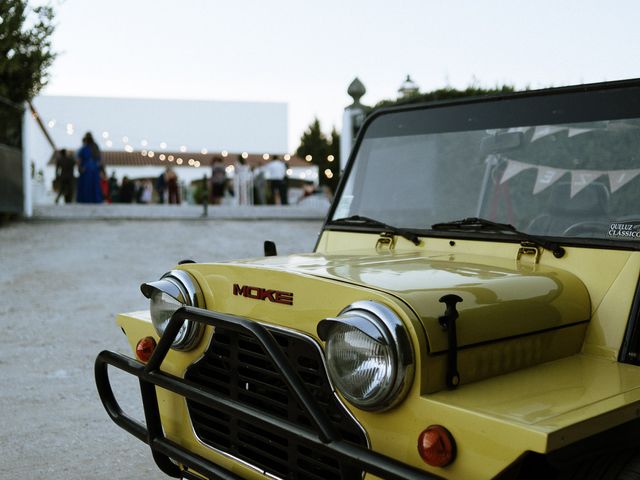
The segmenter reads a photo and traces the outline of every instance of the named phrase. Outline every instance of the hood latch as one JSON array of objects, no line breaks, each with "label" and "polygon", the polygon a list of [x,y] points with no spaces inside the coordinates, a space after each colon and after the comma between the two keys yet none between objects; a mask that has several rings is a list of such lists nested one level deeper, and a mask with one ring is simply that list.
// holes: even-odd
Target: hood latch
[{"label": "hood latch", "polygon": [[395,245],[395,235],[390,232],[381,232],[377,240],[375,247],[377,251],[390,251],[394,249]]},{"label": "hood latch", "polygon": [[518,250],[516,260],[517,263],[521,263],[521,259],[523,256],[532,257],[533,263],[535,266],[539,263],[541,252],[540,250],[535,244],[527,242],[521,242],[521,246]]}]

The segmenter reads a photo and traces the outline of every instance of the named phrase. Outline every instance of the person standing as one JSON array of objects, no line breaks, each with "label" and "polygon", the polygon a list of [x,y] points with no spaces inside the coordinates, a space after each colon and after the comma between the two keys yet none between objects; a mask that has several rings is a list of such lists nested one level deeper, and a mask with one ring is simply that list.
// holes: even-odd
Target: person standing
[{"label": "person standing", "polygon": [[80,174],[78,179],[77,194],[77,203],[101,203],[103,200],[100,183],[100,151],[90,132],[87,132],[82,140],[83,146],[77,151],[78,163],[78,167]]},{"label": "person standing", "polygon": [[122,186],[121,184],[119,199],[121,203],[132,203],[134,198],[135,190],[135,186],[133,182],[127,177],[129,176],[124,176],[122,182]]},{"label": "person standing", "polygon": [[253,189],[251,172],[245,158],[239,155],[237,161],[234,167],[235,172],[234,177],[234,193],[235,191],[234,202],[235,205],[249,205],[253,204]]},{"label": "person standing", "polygon": [[156,189],[158,193],[158,203],[163,204],[164,202],[164,198],[167,185],[166,171],[163,171],[156,180]]},{"label": "person standing", "polygon": [[119,196],[120,192],[119,191],[118,181],[115,175],[115,171],[112,171],[111,175],[108,182],[109,186],[109,190],[110,196],[112,203],[116,203],[120,201]]},{"label": "person standing", "polygon": [[218,156],[214,156],[212,160],[211,185],[211,191],[210,202],[214,205],[220,205],[224,196],[226,183],[226,172],[222,158]]},{"label": "person standing", "polygon": [[180,204],[180,197],[178,183],[178,178],[176,173],[171,168],[167,168],[166,177],[168,193],[168,204]]},{"label": "person standing", "polygon": [[71,203],[73,199],[74,183],[74,173],[75,161],[72,155],[68,154],[67,150],[63,149],[57,152],[56,165],[56,177],[58,185],[58,194],[54,202],[57,204],[61,196],[64,198],[65,204]]},{"label": "person standing", "polygon": [[288,188],[286,176],[286,166],[283,161],[279,159],[278,155],[274,155],[274,156],[267,166],[268,171],[270,188],[274,205],[275,204],[288,205]]},{"label": "person standing", "polygon": [[100,185],[101,191],[103,198],[108,204],[112,203],[109,186],[109,180],[107,176],[106,170],[103,165],[100,169]]},{"label": "person standing", "polygon": [[140,197],[140,203],[146,204],[150,204],[152,200],[153,188],[151,180],[147,179],[144,179],[141,186],[142,190]]},{"label": "person standing", "polygon": [[252,168],[252,173],[254,188],[254,204],[259,205],[266,205],[266,182],[264,170],[262,166],[256,166]]}]

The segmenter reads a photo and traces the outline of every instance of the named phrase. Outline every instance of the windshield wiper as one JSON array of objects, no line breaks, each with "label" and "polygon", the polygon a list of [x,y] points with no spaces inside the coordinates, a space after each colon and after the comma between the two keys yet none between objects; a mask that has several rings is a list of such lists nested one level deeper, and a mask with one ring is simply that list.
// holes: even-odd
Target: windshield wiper
[{"label": "windshield wiper", "polygon": [[518,231],[513,225],[494,222],[481,218],[472,217],[463,219],[434,224],[430,227],[434,230],[489,230],[497,232],[509,232],[515,235],[520,240],[526,241],[551,251],[556,258],[564,257],[565,249],[557,243],[546,239]]},{"label": "windshield wiper", "polygon": [[391,233],[395,235],[399,235],[412,242],[416,246],[420,244],[420,240],[417,234],[401,228],[392,226],[378,220],[364,216],[356,215],[351,216],[334,220],[331,223],[338,224],[352,224],[375,227],[379,227],[385,232]]}]

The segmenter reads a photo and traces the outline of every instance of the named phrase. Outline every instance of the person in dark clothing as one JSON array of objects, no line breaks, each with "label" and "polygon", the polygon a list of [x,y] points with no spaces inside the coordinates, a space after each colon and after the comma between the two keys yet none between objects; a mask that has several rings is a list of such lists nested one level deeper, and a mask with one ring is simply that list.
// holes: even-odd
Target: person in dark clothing
[{"label": "person in dark clothing", "polygon": [[164,202],[164,198],[167,185],[166,172],[162,172],[158,177],[156,180],[156,188],[158,195],[158,203],[163,204]]},{"label": "person in dark clothing", "polygon": [[100,151],[90,132],[87,132],[82,139],[83,146],[79,149],[77,154],[78,160],[79,175],[77,187],[77,203],[102,203],[103,199],[103,195],[100,185],[100,170],[101,164]]},{"label": "person in dark clothing", "polygon": [[225,193],[226,180],[226,171],[222,157],[216,156],[212,158],[212,168],[210,184],[211,185],[210,194],[210,203],[216,205],[221,204]]},{"label": "person in dark clothing", "polygon": [[64,149],[57,151],[56,166],[56,176],[58,187],[58,194],[55,200],[56,205],[62,196],[66,204],[73,202],[74,184],[74,175],[75,159]]},{"label": "person in dark clothing", "polygon": [[134,198],[135,186],[133,182],[126,176],[124,176],[120,190],[120,203],[132,203]]},{"label": "person in dark clothing", "polygon": [[168,202],[170,204],[180,204],[180,194],[177,174],[171,168],[167,168],[167,178]]},{"label": "person in dark clothing", "polygon": [[119,188],[117,179],[115,175],[115,172],[112,172],[108,182],[109,184],[109,190],[112,202],[114,203],[118,203],[120,201],[119,196]]}]

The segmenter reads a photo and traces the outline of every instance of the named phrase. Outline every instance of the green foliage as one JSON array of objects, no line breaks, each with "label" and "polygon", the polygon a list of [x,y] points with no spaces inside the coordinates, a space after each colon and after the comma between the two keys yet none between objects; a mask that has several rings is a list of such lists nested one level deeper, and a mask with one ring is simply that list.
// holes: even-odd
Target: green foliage
[{"label": "green foliage", "polygon": [[423,93],[418,92],[407,97],[404,97],[394,100],[385,99],[377,103],[374,108],[379,108],[399,105],[403,105],[436,101],[458,99],[468,97],[476,97],[488,95],[509,93],[515,91],[514,87],[506,85],[501,86],[497,86],[493,88],[483,88],[473,85],[463,90],[459,90],[451,87],[446,87]]},{"label": "green foliage", "polygon": [[1,0],[0,5],[0,142],[15,146],[20,146],[20,121],[22,104],[37,95],[48,81],[48,70],[57,55],[52,51],[51,37],[55,27],[53,23],[54,9],[48,5],[32,8],[28,6],[26,0]]},{"label": "green foliage", "polygon": [[46,85],[48,78],[47,70],[52,64],[56,55],[51,48],[51,36],[54,30],[53,19],[54,12],[51,6],[43,6],[32,8],[28,7],[26,0],[1,0],[0,5],[0,70],[0,96],[5,98],[15,103],[21,103],[34,97]]},{"label": "green foliage", "polygon": [[402,97],[395,100],[382,100],[377,103],[374,108],[390,107],[396,105],[408,105],[414,103],[418,103],[433,102],[441,100],[454,100],[458,98],[473,97],[481,97],[485,95],[494,95],[515,92],[515,89],[509,85],[497,86],[493,88],[483,88],[475,85],[471,85],[463,90],[459,90],[451,87],[446,87],[437,89],[430,92],[417,92],[407,97]]},{"label": "green foliage", "polygon": [[[296,151],[296,155],[304,159],[310,154],[312,158],[311,163],[318,166],[319,174],[319,184],[328,187],[334,192],[339,179],[339,155],[340,135],[334,127],[329,138],[322,132],[321,126],[319,121],[316,117],[301,137],[300,144]],[[330,171],[329,176],[324,172]]]}]

